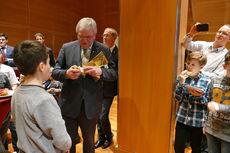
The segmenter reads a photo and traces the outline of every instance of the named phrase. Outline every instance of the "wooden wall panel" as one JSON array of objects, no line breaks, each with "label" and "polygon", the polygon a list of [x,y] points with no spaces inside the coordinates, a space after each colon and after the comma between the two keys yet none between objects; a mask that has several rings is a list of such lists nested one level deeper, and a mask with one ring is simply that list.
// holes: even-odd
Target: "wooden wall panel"
[{"label": "wooden wall panel", "polygon": [[25,27],[21,27],[6,25],[5,24],[3,25],[0,24],[0,32],[6,33],[8,37],[8,44],[12,46],[14,46],[18,43],[22,41],[20,40],[24,40],[28,38],[28,29]]},{"label": "wooden wall panel", "polygon": [[0,18],[0,22],[2,23],[13,24],[17,25],[17,24],[21,25],[25,25],[28,24],[28,2],[24,0],[9,0],[7,1],[1,1]]},{"label": "wooden wall panel", "polygon": [[[102,37],[104,30],[106,27],[110,27],[116,29],[118,32],[119,34],[119,0],[114,0],[110,1],[104,0],[96,0],[98,1],[92,0],[88,0],[86,5],[88,6],[86,7],[88,8],[84,10],[91,10],[89,11],[85,11],[84,15],[87,16],[94,18],[97,23],[98,31],[97,37],[96,39],[101,42],[103,41]],[[89,5],[87,5],[87,4],[91,4]]]},{"label": "wooden wall panel", "polygon": [[120,59],[119,94],[118,123],[118,147],[117,152],[121,152],[121,150],[126,150],[127,152],[146,153],[167,153],[169,150],[170,126],[171,112],[171,103],[173,71],[175,41],[176,19],[176,14],[177,0],[147,0],[143,1],[133,0],[120,1]]},{"label": "wooden wall panel", "polygon": [[[38,32],[43,33],[46,39],[46,45],[53,49],[54,54],[57,58],[57,56],[63,43],[77,39],[75,29],[77,23],[81,18],[86,16],[91,17],[95,19],[98,25],[98,31],[97,40],[102,41],[102,37],[101,37],[105,27],[110,26],[115,27],[119,32],[119,0],[115,0],[108,3],[108,1],[102,0],[95,1],[93,0],[81,1],[83,0],[66,0],[64,1],[46,0],[35,1],[31,0],[11,0],[7,1],[1,1],[0,18],[0,32],[6,33],[9,37],[9,45],[14,46],[21,41],[27,39],[34,39],[34,34]],[[114,19],[106,21],[107,17]],[[105,17],[108,13],[110,15]]]},{"label": "wooden wall panel", "polygon": [[76,39],[75,34],[76,36],[75,28],[77,21],[81,18],[83,13],[83,9],[79,5],[81,1],[79,0],[75,1],[71,0],[62,1],[46,0],[37,1],[29,0],[25,1],[13,0],[8,1],[1,2],[1,6],[0,13],[1,13],[0,20],[0,32],[6,33],[9,37],[9,45],[14,46],[21,41],[27,39],[34,39],[34,33],[40,32],[44,34],[46,41],[46,45],[52,48],[55,56],[57,57],[59,51],[62,44],[59,43],[70,41]]},{"label": "wooden wall panel", "polygon": [[[63,44],[69,42],[70,39],[72,39],[69,35],[61,34],[55,34],[54,44],[58,44],[55,46],[53,46],[53,49],[56,50],[60,50]],[[54,53],[55,57],[59,56],[58,55],[57,53],[58,52]]]}]

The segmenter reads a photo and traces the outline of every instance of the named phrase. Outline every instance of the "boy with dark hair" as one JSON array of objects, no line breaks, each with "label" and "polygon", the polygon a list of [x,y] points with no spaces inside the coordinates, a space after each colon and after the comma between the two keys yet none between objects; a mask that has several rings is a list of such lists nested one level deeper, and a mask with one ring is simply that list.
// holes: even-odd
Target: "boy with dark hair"
[{"label": "boy with dark hair", "polygon": [[205,65],[207,61],[207,57],[201,52],[193,52],[187,56],[187,61],[186,66],[186,70],[184,71],[178,76],[176,88],[176,94],[175,98],[179,105],[176,115],[176,119],[177,123],[176,127],[175,142],[174,149],[175,147],[175,153],[184,153],[184,152],[188,138],[189,138],[192,150],[192,153],[200,153],[201,149],[201,142],[203,133],[202,132],[202,128],[204,124],[206,113],[206,104],[208,101],[208,91],[211,80],[202,73],[201,70]]},{"label": "boy with dark hair", "polygon": [[210,94],[209,98],[211,99],[207,106],[208,110],[207,120],[205,125],[205,129],[208,145],[208,149],[209,153],[229,153],[230,151],[230,53],[228,52],[225,56],[225,62],[223,66],[226,71],[226,75],[221,77],[216,78],[211,82],[210,87]]},{"label": "boy with dark hair", "polygon": [[18,137],[18,141],[17,145],[20,151],[28,153],[37,152],[54,153],[63,151],[67,151],[71,146],[71,140],[66,130],[65,123],[61,116],[61,112],[60,109],[52,95],[46,92],[42,86],[44,81],[48,80],[50,76],[50,72],[49,57],[45,46],[38,42],[30,40],[27,40],[20,43],[15,47],[13,55],[14,61],[21,74],[25,75],[25,79],[15,92],[12,98],[11,104],[11,109],[13,117],[14,117],[17,130]]}]

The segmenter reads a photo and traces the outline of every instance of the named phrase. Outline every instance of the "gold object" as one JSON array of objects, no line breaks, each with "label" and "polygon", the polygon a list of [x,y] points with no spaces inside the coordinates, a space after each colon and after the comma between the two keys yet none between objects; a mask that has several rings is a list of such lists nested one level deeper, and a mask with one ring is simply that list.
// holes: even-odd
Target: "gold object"
[{"label": "gold object", "polygon": [[[96,55],[93,59],[86,64],[86,66],[90,66],[103,67],[107,68],[108,66],[108,61],[103,52],[101,50],[100,53]],[[82,67],[74,65],[73,68],[75,69],[79,69],[81,71],[81,75],[84,77],[85,77],[84,68],[84,66]],[[94,78],[96,82],[97,81],[100,79],[100,76],[98,76]]]},{"label": "gold object", "polygon": [[[101,50],[100,53],[91,60],[87,65],[88,66],[105,67],[107,67],[108,61],[103,52]],[[96,81],[98,81],[100,78],[100,76],[98,76],[93,79]]]},{"label": "gold object", "polygon": [[108,60],[107,59],[102,51],[100,51],[100,53],[91,60],[86,66],[93,66],[102,67],[107,65],[108,64]]}]

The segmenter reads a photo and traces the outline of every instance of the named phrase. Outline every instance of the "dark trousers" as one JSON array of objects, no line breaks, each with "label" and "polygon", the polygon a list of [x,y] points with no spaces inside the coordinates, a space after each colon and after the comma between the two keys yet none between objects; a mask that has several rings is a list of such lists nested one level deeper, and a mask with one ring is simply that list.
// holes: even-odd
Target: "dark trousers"
[{"label": "dark trousers", "polygon": [[77,118],[75,119],[70,118],[65,116],[63,116],[64,121],[65,119],[65,123],[67,130],[67,131],[71,138],[72,142],[72,146],[70,150],[70,153],[76,153],[76,145],[77,141],[76,138],[78,137],[78,133],[77,128],[78,130],[78,124],[80,127],[82,132],[83,142],[83,153],[95,153],[94,142],[94,137],[95,133],[96,125],[98,121],[98,117],[91,119],[87,119],[85,112],[84,103],[84,101],[81,107],[81,111]]},{"label": "dark trousers", "polygon": [[11,133],[12,139],[12,145],[14,149],[15,152],[18,152],[19,150],[17,147],[17,139],[18,141],[16,130],[15,125],[13,121],[10,121],[10,123],[9,128]]},{"label": "dark trousers", "polygon": [[[9,128],[11,133],[12,141],[12,145],[15,152],[19,152],[19,149],[17,147],[17,139],[18,141],[16,130],[15,125],[13,121],[10,121]],[[8,142],[6,139],[5,144],[5,148],[8,149]]]},{"label": "dark trousers", "polygon": [[9,125],[10,119],[10,114],[9,112],[5,118],[4,122],[2,124],[0,131],[0,152],[6,152],[4,151],[9,149],[7,147],[6,149],[4,145],[6,141],[6,136]]},{"label": "dark trousers", "polygon": [[98,139],[102,141],[108,140],[112,138],[113,136],[113,134],[111,130],[111,125],[109,119],[109,114],[110,110],[113,100],[114,97],[104,97],[102,107],[102,111],[100,115],[99,120],[97,124],[98,132]]},{"label": "dark trousers", "polygon": [[192,153],[201,153],[201,142],[203,134],[202,129],[202,127],[194,127],[190,126],[177,122],[176,128],[175,141],[174,147],[175,151],[175,153],[184,153],[185,147],[186,149],[186,144],[189,139],[190,143],[192,149]]}]

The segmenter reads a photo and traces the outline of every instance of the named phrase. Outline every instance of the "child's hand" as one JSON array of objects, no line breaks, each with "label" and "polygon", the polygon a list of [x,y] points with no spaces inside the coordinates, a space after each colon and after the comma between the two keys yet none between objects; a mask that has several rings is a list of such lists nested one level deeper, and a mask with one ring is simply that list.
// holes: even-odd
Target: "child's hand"
[{"label": "child's hand", "polygon": [[208,103],[207,106],[207,107],[209,111],[214,113],[219,111],[219,104],[215,102],[212,101]]},{"label": "child's hand", "polygon": [[179,76],[179,84],[182,85],[183,85],[185,81],[188,76],[187,73],[188,71],[186,69],[184,72],[183,70]]},{"label": "child's hand", "polygon": [[49,93],[54,93],[55,92],[55,88],[51,88],[46,91]]},{"label": "child's hand", "polygon": [[203,134],[206,135],[205,127],[203,127],[202,130],[203,130]]}]

